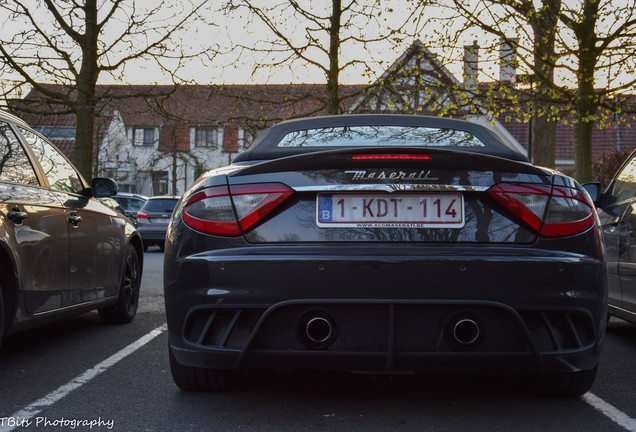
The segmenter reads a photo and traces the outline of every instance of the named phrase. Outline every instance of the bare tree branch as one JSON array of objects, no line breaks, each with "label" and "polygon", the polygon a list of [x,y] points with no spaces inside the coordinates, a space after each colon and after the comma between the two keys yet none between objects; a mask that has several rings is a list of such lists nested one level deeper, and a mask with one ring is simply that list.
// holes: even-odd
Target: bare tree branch
[{"label": "bare tree branch", "polygon": [[[186,49],[176,41],[180,34],[190,23],[206,23],[204,9],[210,4],[210,0],[197,0],[188,7],[186,2],[173,4],[166,1],[154,2],[151,7],[139,0],[69,0],[62,2],[51,0],[7,0],[0,3],[0,19],[13,24],[0,35],[0,71],[19,76],[15,83],[3,89],[3,97],[6,102],[13,93],[27,86],[38,91],[47,98],[40,106],[44,113],[71,113],[75,115],[76,129],[74,161],[84,176],[90,179],[92,175],[94,124],[100,109],[100,100],[108,96],[96,92],[98,79],[102,73],[118,74],[134,60],[152,60],[175,82],[180,82],[179,71],[189,59],[205,56],[210,59],[215,53],[207,47]],[[160,15],[167,15],[170,10],[177,19],[168,21]],[[24,109],[35,111],[36,105],[23,102]],[[43,85],[54,81],[58,86]],[[57,104],[60,108],[50,109]],[[129,97],[139,96],[131,93]]]}]

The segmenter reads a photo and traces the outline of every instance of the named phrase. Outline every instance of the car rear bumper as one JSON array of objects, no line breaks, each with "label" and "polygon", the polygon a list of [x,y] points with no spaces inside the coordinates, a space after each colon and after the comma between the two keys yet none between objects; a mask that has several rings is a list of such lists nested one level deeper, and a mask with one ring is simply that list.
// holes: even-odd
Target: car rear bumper
[{"label": "car rear bumper", "polygon": [[151,240],[157,240],[164,241],[166,236],[167,228],[159,229],[146,228],[138,225],[137,229],[141,236],[144,241]]},{"label": "car rear bumper", "polygon": [[[402,371],[437,369],[514,369],[560,371],[587,370],[596,367],[604,333],[607,288],[604,262],[586,256],[525,248],[440,248],[401,247],[398,254],[384,255],[358,247],[345,249],[334,246],[287,247],[229,249],[192,255],[172,262],[166,268],[165,290],[170,342],[176,359],[184,365],[222,369],[264,367],[349,370]],[[307,325],[314,317],[329,322],[329,338],[317,344],[307,333]],[[469,332],[476,329],[477,337],[461,341],[456,338],[456,323],[470,321]]]}]

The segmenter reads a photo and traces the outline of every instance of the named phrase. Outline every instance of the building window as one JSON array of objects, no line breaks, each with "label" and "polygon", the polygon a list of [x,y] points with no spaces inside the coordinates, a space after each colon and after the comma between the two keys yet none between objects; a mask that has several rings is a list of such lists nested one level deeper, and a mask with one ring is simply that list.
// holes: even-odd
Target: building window
[{"label": "building window", "polygon": [[213,127],[196,127],[195,130],[195,147],[208,148],[218,148],[218,132],[217,128]]},{"label": "building window", "polygon": [[135,184],[127,184],[119,183],[119,192],[131,193],[135,193],[137,192]]},{"label": "building window", "polygon": [[138,146],[152,146],[156,143],[155,132],[155,128],[145,127],[138,127],[133,129],[133,145]]}]

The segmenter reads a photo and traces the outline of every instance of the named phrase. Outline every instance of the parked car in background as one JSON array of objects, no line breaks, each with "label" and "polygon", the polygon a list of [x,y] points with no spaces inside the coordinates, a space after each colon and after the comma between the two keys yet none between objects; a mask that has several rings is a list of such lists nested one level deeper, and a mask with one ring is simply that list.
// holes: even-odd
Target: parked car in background
[{"label": "parked car in background", "polygon": [[147,201],[148,197],[143,195],[131,193],[120,192],[115,195],[112,198],[116,200],[124,209],[129,218],[136,218],[137,212],[142,208],[146,201]]},{"label": "parked car in background", "polygon": [[597,206],[602,228],[605,246],[608,271],[609,290],[608,294],[609,314],[636,324],[636,152],[629,157],[618,171],[604,193],[600,193],[599,185],[586,185]]},{"label": "parked car in background", "polygon": [[149,197],[137,214],[136,218],[137,222],[137,228],[143,240],[144,250],[147,250],[149,246],[155,245],[159,246],[161,250],[164,250],[165,237],[169,221],[173,210],[179,200],[179,196],[156,196]]},{"label": "parked car in background", "polygon": [[456,119],[384,115],[347,115],[282,122],[265,131],[247,151],[236,157],[232,165],[207,172],[189,188],[174,211],[166,238],[164,284],[171,370],[175,383],[184,390],[224,391],[235,387],[240,371],[252,368],[313,369],[382,372],[446,370],[511,371],[540,394],[574,396],[587,392],[595,380],[606,323],[607,277],[596,212],[588,193],[570,177],[532,165],[518,147],[496,134],[490,127]]},{"label": "parked car in background", "polygon": [[94,178],[90,186],[61,152],[45,138],[31,129],[26,123],[13,116],[0,111],[0,337],[75,314],[97,309],[103,321],[118,323],[130,322],[136,314],[143,263],[142,244],[140,236],[128,218],[99,201],[117,193],[117,183],[110,179]]}]

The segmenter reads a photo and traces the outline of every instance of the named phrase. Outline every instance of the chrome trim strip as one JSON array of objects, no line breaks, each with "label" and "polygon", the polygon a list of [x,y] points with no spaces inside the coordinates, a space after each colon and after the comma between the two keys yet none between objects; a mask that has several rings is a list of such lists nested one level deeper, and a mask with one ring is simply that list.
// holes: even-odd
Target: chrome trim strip
[{"label": "chrome trim strip", "polygon": [[84,307],[98,305],[102,303],[105,303],[111,300],[119,298],[117,294],[113,296],[110,296],[84,302],[58,308],[41,312],[31,313],[28,315],[37,316],[41,316],[49,314],[53,314],[68,310],[77,309]]},{"label": "chrome trim strip", "polygon": [[[609,308],[614,309],[628,315],[632,315],[632,316],[636,317],[636,312],[630,311],[614,305],[612,305],[610,303]],[[619,318],[621,317],[616,317]]]},{"label": "chrome trim strip", "polygon": [[344,185],[341,184],[337,185],[317,185],[292,187],[295,192],[339,192],[360,191],[397,192],[404,192],[415,191],[426,192],[430,191],[437,192],[483,192],[489,189],[489,187],[483,186],[455,185],[425,184],[364,184]]}]

